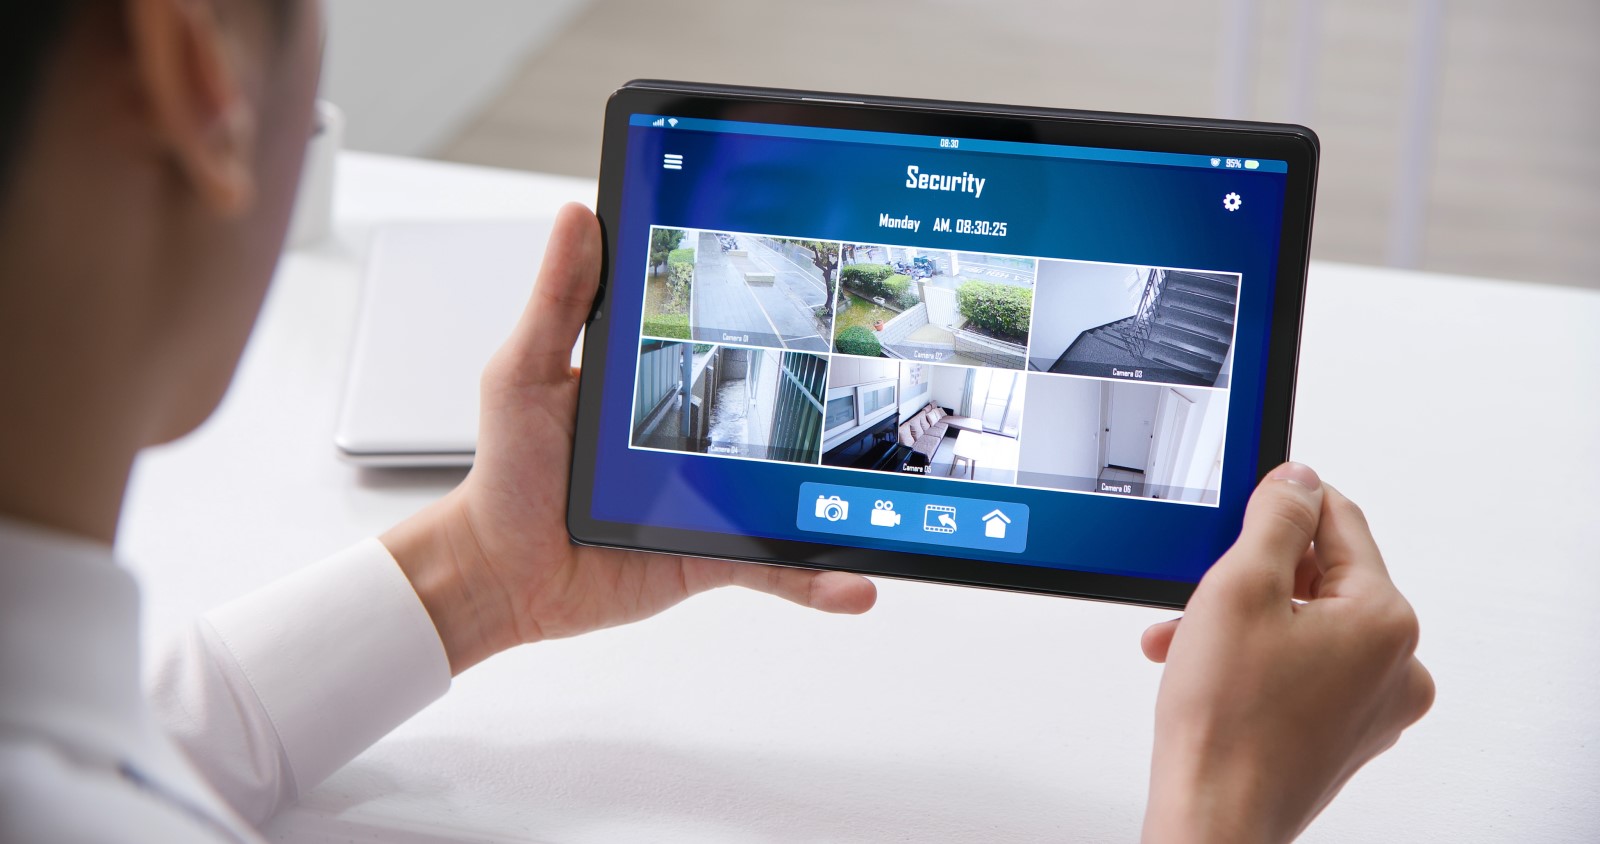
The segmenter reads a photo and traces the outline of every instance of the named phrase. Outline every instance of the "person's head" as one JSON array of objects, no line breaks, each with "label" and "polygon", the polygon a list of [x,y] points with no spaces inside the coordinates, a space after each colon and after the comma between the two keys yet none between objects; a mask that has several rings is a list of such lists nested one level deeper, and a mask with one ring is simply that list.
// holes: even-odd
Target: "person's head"
[{"label": "person's head", "polygon": [[0,13],[0,391],[5,394],[0,421],[1,477],[0,506],[14,505],[23,482],[41,482],[47,465],[72,475],[74,461],[129,459],[138,447],[175,438],[194,428],[212,412],[229,382],[276,265],[312,126],[323,23],[319,0],[40,0],[5,4]]}]

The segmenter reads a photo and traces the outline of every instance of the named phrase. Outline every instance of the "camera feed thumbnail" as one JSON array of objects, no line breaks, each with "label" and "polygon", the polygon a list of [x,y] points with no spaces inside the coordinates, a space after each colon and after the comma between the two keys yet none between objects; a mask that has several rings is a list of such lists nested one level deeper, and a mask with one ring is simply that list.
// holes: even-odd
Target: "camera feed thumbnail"
[{"label": "camera feed thumbnail", "polygon": [[1028,368],[1034,371],[1202,386],[1228,387],[1240,278],[1233,274],[1044,259],[1039,265],[1037,308]]},{"label": "camera feed thumbnail", "polygon": [[837,242],[778,238],[735,233],[656,227],[651,230],[642,334],[646,336],[827,353],[831,336],[832,304],[840,250]]},{"label": "camera feed thumbnail", "polygon": [[1036,269],[1036,259],[905,247],[847,243],[842,246],[839,290],[834,327],[834,350],[840,354],[892,358],[926,363],[1022,369],[1026,366]]},{"label": "camera feed thumbnail", "polygon": [[825,357],[808,353],[645,339],[641,341],[632,426],[633,447],[786,462],[816,464],[820,451],[823,403],[828,367]]},{"label": "camera feed thumbnail", "polygon": [[1026,375],[1012,370],[942,366],[843,356],[833,358],[828,385],[822,463],[828,466],[969,480],[995,484],[1013,484],[1016,477]]},{"label": "camera feed thumbnail", "polygon": [[1217,505],[1219,496],[1228,396],[1225,391],[1065,377],[1029,376],[1029,425],[1021,441],[1019,485]]}]

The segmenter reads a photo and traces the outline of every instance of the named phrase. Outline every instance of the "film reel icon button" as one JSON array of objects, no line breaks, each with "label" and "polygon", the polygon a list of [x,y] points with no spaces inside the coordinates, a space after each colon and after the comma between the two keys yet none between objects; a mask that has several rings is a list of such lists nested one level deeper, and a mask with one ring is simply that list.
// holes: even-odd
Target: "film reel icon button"
[{"label": "film reel icon button", "polygon": [[953,534],[957,531],[956,514],[956,508],[950,506],[930,504],[925,507],[924,530],[928,532],[947,534]]}]

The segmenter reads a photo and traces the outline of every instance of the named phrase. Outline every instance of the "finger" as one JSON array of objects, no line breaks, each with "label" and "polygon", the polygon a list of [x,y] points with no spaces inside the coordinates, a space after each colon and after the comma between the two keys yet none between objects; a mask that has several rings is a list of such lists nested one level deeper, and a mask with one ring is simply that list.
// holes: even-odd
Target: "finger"
[{"label": "finger", "polygon": [[1156,624],[1146,629],[1141,638],[1141,648],[1145,656],[1151,661],[1157,663],[1165,663],[1174,636],[1182,619],[1181,617]]},{"label": "finger", "polygon": [[840,572],[825,572],[748,563],[728,563],[728,584],[765,592],[803,606],[831,613],[859,614],[871,609],[876,599],[876,588],[872,581],[859,575]]},{"label": "finger", "polygon": [[1409,726],[1422,718],[1431,708],[1436,698],[1437,688],[1432,675],[1420,661],[1412,657],[1408,668],[1405,693],[1409,707],[1406,716],[1405,726]]},{"label": "finger", "polygon": [[1296,463],[1284,463],[1266,476],[1250,499],[1239,539],[1207,575],[1207,579],[1252,592],[1262,597],[1287,605],[1294,593],[1296,568],[1316,535],[1322,507],[1322,482],[1310,467]]},{"label": "finger", "polygon": [[1329,486],[1326,490],[1316,536],[1316,558],[1322,574],[1321,595],[1350,595],[1370,586],[1393,589],[1393,585],[1371,530],[1360,508],[1336,489]]},{"label": "finger", "polygon": [[602,249],[598,221],[588,209],[576,203],[569,203],[561,208],[556,217],[533,292],[505,350],[516,360],[513,368],[520,384],[547,383],[569,379],[571,371],[571,351],[591,310],[599,282]]}]

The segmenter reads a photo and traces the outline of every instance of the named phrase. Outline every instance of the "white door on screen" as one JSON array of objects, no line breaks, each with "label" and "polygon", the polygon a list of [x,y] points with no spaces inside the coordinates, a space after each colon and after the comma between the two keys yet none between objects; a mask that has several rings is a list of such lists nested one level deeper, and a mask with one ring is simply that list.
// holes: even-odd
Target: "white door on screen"
[{"label": "white door on screen", "polygon": [[1147,470],[1157,403],[1161,390],[1146,385],[1134,384],[1109,384],[1110,398],[1108,410],[1106,465],[1142,471]]},{"label": "white door on screen", "polygon": [[1177,391],[1169,388],[1163,388],[1159,392],[1155,426],[1150,446],[1150,454],[1146,478],[1147,484],[1164,487],[1173,485],[1180,454],[1185,441],[1184,432],[1193,403],[1190,399]]}]

